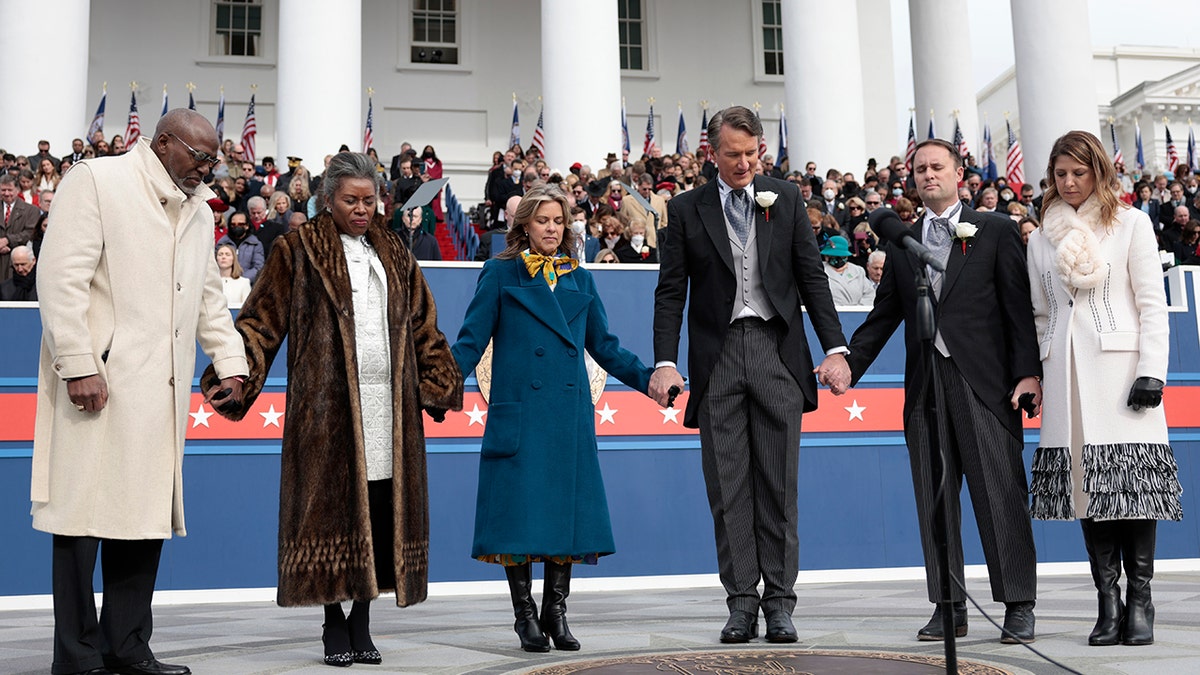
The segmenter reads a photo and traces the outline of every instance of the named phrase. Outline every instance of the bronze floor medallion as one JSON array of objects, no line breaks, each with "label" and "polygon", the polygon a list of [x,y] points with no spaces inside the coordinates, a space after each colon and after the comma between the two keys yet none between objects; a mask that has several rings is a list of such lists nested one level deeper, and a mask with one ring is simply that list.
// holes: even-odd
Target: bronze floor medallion
[{"label": "bronze floor medallion", "polygon": [[[742,650],[643,654],[566,663],[525,671],[526,675],[639,675],[657,673],[670,673],[676,675],[867,675],[929,675],[945,673],[944,659],[940,657],[892,652],[862,651],[749,649]],[[960,675],[1010,675],[1007,671],[988,665],[961,660],[958,663]]]}]

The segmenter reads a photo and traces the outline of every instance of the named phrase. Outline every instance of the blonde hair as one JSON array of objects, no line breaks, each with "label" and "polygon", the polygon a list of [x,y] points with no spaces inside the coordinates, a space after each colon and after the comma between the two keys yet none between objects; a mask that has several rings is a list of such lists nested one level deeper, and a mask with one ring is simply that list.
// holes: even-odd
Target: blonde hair
[{"label": "blonde hair", "polygon": [[242,278],[244,271],[240,264],[236,247],[230,243],[225,243],[217,246],[214,253],[214,257],[221,250],[227,248],[231,251],[233,258],[233,262],[231,270],[231,278],[235,279]]},{"label": "blonde hair", "polygon": [[564,221],[563,234],[557,251],[569,255],[574,249],[574,242],[577,235],[566,225],[571,219],[569,202],[563,190],[555,184],[539,183],[530,189],[521,199],[515,211],[513,222],[505,238],[506,248],[495,257],[503,259],[514,259],[523,251],[531,246],[526,228],[543,202],[555,202],[561,207]]},{"label": "blonde hair", "polygon": [[1086,131],[1075,130],[1063,135],[1054,142],[1050,153],[1046,173],[1047,186],[1043,195],[1043,213],[1052,204],[1062,199],[1057,190],[1054,174],[1055,164],[1060,157],[1068,157],[1090,168],[1094,177],[1094,194],[1100,203],[1100,222],[1107,227],[1111,226],[1118,210],[1124,206],[1118,197],[1121,187],[1115,168],[1104,147],[1097,137]]}]

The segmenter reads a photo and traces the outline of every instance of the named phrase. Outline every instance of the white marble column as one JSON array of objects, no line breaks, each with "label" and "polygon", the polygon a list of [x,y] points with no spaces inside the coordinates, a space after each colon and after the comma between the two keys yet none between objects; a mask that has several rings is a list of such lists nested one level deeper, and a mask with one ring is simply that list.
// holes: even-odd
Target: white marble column
[{"label": "white marble column", "polygon": [[893,52],[891,8],[890,0],[857,0],[859,28],[859,50],[862,67],[863,91],[864,110],[866,155],[877,159],[880,167],[885,166],[892,155],[903,156],[906,138],[902,138],[899,129],[908,121],[897,105]]},{"label": "white marble column", "polygon": [[[1011,0],[1011,7],[1019,116],[1019,138],[1025,162],[1024,173],[1027,181],[1035,184],[1045,176],[1050,149],[1056,139],[1068,131],[1079,129],[1099,135],[1098,101],[1086,0],[1056,0],[1052,2],[1033,0]],[[1102,139],[1102,143],[1111,151],[1111,139]],[[1144,138],[1153,138],[1143,126]]]},{"label": "white marble column", "polygon": [[[84,137],[101,95],[99,81],[94,92],[88,90],[90,0],[64,0],[52,2],[31,2],[27,0],[0,0],[0,27],[7,63],[0,70],[0,145],[15,155],[35,154],[39,139],[50,141],[50,153],[57,157],[70,152],[72,139]],[[116,117],[113,113],[121,110],[120,96],[108,101],[109,120]],[[128,92],[128,88],[114,83],[114,93]],[[124,133],[124,117],[122,113],[119,133]]]},{"label": "white marble column", "polygon": [[979,141],[981,137],[977,103],[971,68],[971,48],[966,0],[909,0],[910,28],[912,47],[912,61],[918,142],[927,138],[930,110],[934,113],[935,134],[948,141],[953,139],[954,111],[958,110],[958,121],[964,138],[972,155],[980,157]]},{"label": "white marble column", "polygon": [[347,144],[354,151],[360,151],[364,125],[366,93],[362,80],[362,0],[331,2],[324,0],[288,0],[279,4],[279,35],[288,37],[279,41],[278,62],[278,100],[276,104],[276,134],[277,160],[282,165],[286,156],[299,156],[314,175],[323,173],[323,156],[336,153],[341,144]]},{"label": "white marble column", "polygon": [[[621,153],[620,107],[621,93],[617,6],[615,2],[587,0],[541,0],[541,57],[545,144],[547,161],[552,168],[566,172],[575,161],[588,165],[595,171],[602,169],[607,152]],[[522,136],[527,147],[536,125],[537,109],[522,119]],[[586,77],[579,77],[579,54],[586,54]],[[673,141],[666,146],[673,148]]]},{"label": "white marble column", "polygon": [[853,172],[859,180],[866,165],[865,125],[862,74],[859,46],[858,13],[856,3],[821,0],[789,0],[781,3],[786,103],[790,167],[802,169],[807,161],[816,161],[821,176],[830,168]]}]

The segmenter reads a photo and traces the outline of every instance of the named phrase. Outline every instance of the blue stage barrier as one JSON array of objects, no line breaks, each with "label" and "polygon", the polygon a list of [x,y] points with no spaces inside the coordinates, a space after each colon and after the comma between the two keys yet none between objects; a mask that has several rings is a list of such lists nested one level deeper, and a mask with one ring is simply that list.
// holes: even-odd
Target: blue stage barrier
[{"label": "blue stage barrier", "polygon": [[[874,395],[899,404],[904,362],[901,328],[857,389],[840,398],[823,398],[822,411],[806,416],[801,448],[799,496],[801,567],[806,570],[921,566],[922,560],[907,453],[899,427],[859,432],[854,425],[820,421],[850,417],[849,406]],[[276,585],[279,440],[233,440],[189,440],[184,471],[188,535],[164,546],[159,589],[251,588]],[[717,573],[711,521],[700,466],[698,437],[691,433],[614,435],[610,432],[598,440],[618,552],[595,566],[578,566],[578,576],[618,576]],[[1168,407],[1172,440],[1184,489],[1184,522],[1160,524],[1158,558],[1200,558],[1195,496],[1199,476],[1194,453],[1200,440],[1200,414],[1184,401],[1200,401],[1200,340],[1193,269],[1172,271],[1168,285],[1173,307]],[[478,453],[478,437],[434,438],[428,444],[431,521],[430,580],[435,581],[495,580],[502,576],[495,568],[470,559]],[[10,548],[0,559],[0,596],[50,593],[50,536],[31,529],[28,500],[32,443],[29,439],[0,441],[0,535]],[[35,305],[0,305],[0,339],[6,357],[0,364],[0,412],[26,411],[0,420],[0,437],[13,438],[16,429],[32,429],[30,400],[35,390],[41,324]],[[656,266],[592,268],[614,332],[648,364],[653,358],[651,328]],[[432,263],[422,267],[436,297],[439,325],[453,343],[478,275],[478,264]],[[1078,524],[1034,521],[1040,562],[1086,560]],[[984,562],[968,498],[964,495],[964,546],[968,565]],[[282,392],[287,375],[283,351],[271,371],[268,392]],[[849,309],[840,314],[847,338],[865,317],[864,309]],[[1026,465],[1037,443],[1037,429],[1026,429]],[[612,380],[606,390],[616,396],[629,390]],[[869,420],[899,413],[869,409]],[[208,363],[200,354],[196,373]],[[808,327],[810,344],[819,345]],[[686,336],[679,353],[687,354]]]}]

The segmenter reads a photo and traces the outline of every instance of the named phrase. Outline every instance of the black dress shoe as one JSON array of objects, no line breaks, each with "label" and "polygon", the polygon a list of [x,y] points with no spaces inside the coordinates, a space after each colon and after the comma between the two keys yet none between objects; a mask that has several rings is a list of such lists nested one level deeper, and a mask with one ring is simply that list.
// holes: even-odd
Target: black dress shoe
[{"label": "black dress shoe", "polygon": [[766,631],[765,638],[768,643],[792,643],[797,642],[798,636],[789,613],[783,610],[766,611]]},{"label": "black dress shoe", "polygon": [[743,610],[733,610],[726,624],[721,633],[720,640],[723,643],[735,644],[740,643],[745,643],[757,636],[757,615]]},{"label": "black dress shoe", "polygon": [[190,675],[191,671],[187,666],[162,663],[153,657],[143,661],[123,666],[109,668],[110,672],[120,675]]},{"label": "black dress shoe", "polygon": [[[918,631],[918,641],[945,641],[942,618],[942,604],[936,604],[934,613],[928,623]],[[953,602],[954,614],[955,637],[965,637],[968,631],[966,605],[965,601]]]},{"label": "black dress shoe", "polygon": [[1035,619],[1033,609],[1035,604],[1032,600],[1027,602],[1020,602],[1006,603],[1005,617],[1000,642],[1006,644],[1031,643],[1035,641]]},{"label": "black dress shoe", "polygon": [[77,673],[76,675],[112,675],[112,671],[111,671],[104,667],[100,667]]}]

